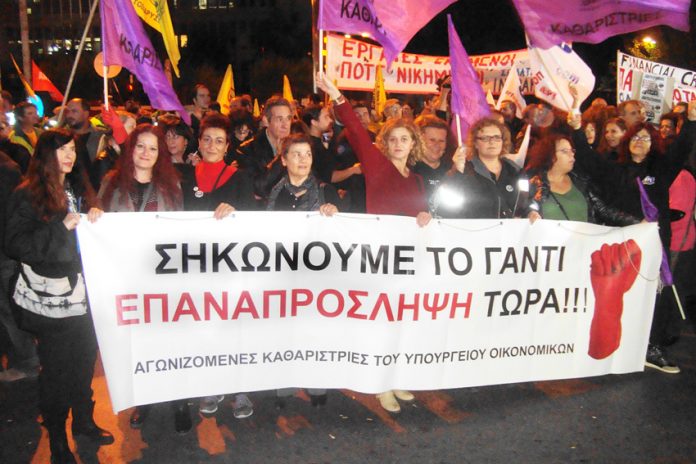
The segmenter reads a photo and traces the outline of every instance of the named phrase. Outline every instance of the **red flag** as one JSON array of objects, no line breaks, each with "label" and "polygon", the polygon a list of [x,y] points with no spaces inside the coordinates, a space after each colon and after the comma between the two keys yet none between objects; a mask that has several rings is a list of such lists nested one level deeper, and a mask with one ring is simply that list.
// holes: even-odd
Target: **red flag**
[{"label": "red flag", "polygon": [[50,96],[53,100],[61,103],[64,97],[62,93],[58,90],[50,80],[40,69],[32,59],[32,79],[34,91],[44,91],[48,92]]}]

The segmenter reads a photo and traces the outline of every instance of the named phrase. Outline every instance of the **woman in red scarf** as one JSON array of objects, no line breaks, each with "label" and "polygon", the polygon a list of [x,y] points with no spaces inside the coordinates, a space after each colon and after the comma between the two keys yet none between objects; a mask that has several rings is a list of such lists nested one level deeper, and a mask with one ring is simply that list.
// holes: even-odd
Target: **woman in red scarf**
[{"label": "woman in red scarf", "polygon": [[237,210],[249,210],[255,208],[252,178],[243,170],[239,169],[235,162],[227,163],[224,158],[229,148],[229,119],[221,114],[210,114],[201,121],[198,154],[202,159],[195,167],[183,171],[182,188],[184,199],[184,209],[188,211],[214,211],[215,218],[220,219]]}]

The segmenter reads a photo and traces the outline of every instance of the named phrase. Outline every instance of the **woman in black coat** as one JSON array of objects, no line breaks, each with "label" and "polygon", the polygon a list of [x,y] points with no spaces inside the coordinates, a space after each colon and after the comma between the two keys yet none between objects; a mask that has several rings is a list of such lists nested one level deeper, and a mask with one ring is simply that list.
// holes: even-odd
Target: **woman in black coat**
[{"label": "woman in black coat", "polygon": [[486,218],[511,218],[519,216],[527,202],[526,197],[520,190],[520,176],[519,167],[503,156],[511,149],[510,133],[506,126],[495,119],[485,118],[473,125],[470,131],[469,144],[466,151],[458,148],[453,157],[453,167],[441,183],[431,201],[435,215],[445,218],[465,218],[469,219]]},{"label": "woman in black coat", "polygon": [[[658,134],[649,123],[636,123],[626,131],[619,146],[619,159],[615,162],[611,161],[592,150],[587,143],[584,133],[580,129],[580,118],[572,118],[568,121],[574,130],[573,140],[577,150],[577,167],[599,185],[605,197],[611,205],[629,214],[642,219],[643,213],[638,182],[641,183],[651,202],[658,210],[659,235],[665,250],[669,250],[671,235],[669,201],[669,188],[683,167],[688,156],[693,151],[696,140],[696,100],[689,103],[687,118],[677,138],[662,155],[656,148]],[[654,314],[645,366],[667,373],[680,373],[679,368],[665,357],[664,348],[668,340],[668,327],[672,325],[676,315],[676,311],[664,311],[665,305],[657,305]]]},{"label": "woman in black coat", "polygon": [[72,409],[72,436],[85,435],[102,444],[113,443],[113,435],[94,424],[91,382],[93,376],[97,345],[86,295],[75,231],[81,219],[79,213],[88,211],[88,219],[93,222],[102,214],[101,210],[92,207],[95,203],[95,197],[85,173],[76,162],[75,142],[71,133],[63,129],[53,129],[43,132],[38,140],[26,179],[13,194],[8,204],[5,243],[7,254],[21,263],[21,270],[11,299],[20,309],[20,326],[35,335],[38,342],[37,349],[41,366],[39,378],[39,408],[49,434],[52,463],[74,463],[75,459],[68,446],[65,427],[68,414]]},{"label": "woman in black coat", "polygon": [[235,161],[227,163],[225,156],[229,149],[230,142],[228,117],[218,114],[212,114],[207,116],[201,121],[198,153],[202,160],[194,166],[182,170],[182,188],[184,203],[184,210],[189,211],[214,211],[214,216],[218,219],[225,217],[235,210],[253,210],[257,206],[254,199],[252,179],[245,169],[240,169]]}]

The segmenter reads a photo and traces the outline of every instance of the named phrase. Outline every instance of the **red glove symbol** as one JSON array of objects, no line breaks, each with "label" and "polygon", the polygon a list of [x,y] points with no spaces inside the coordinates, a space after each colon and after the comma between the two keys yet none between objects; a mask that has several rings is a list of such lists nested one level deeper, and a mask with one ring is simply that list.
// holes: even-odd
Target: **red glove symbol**
[{"label": "red glove symbol", "polygon": [[638,274],[640,267],[642,254],[638,245],[632,239],[620,244],[604,245],[591,255],[591,282],[595,298],[595,307],[590,332],[590,337],[588,353],[592,358],[603,359],[609,356],[619,347],[621,338],[621,320],[623,308],[623,296],[632,286]]}]

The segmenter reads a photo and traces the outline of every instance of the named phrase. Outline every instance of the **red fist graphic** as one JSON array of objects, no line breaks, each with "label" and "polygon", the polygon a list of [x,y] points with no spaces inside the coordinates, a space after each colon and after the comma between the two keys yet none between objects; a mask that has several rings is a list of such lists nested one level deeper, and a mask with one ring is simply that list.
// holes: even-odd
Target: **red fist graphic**
[{"label": "red fist graphic", "polygon": [[604,245],[591,255],[591,282],[595,298],[595,307],[590,332],[590,337],[588,353],[592,358],[603,359],[612,354],[619,346],[621,338],[621,319],[623,308],[623,296],[632,286],[638,274],[640,267],[642,254],[638,245],[632,239],[620,244]]}]

